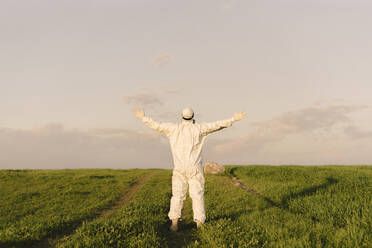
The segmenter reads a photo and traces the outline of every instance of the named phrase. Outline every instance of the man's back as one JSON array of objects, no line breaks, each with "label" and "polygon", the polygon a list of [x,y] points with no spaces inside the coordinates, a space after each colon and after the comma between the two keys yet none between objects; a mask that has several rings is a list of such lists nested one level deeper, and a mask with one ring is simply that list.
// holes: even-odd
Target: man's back
[{"label": "man's back", "polygon": [[184,170],[190,167],[195,167],[196,169],[201,170],[202,158],[202,148],[205,141],[205,137],[209,134],[227,127],[231,126],[235,118],[231,118],[215,122],[205,123],[197,123],[193,120],[182,120],[180,124],[165,122],[157,122],[148,117],[143,117],[142,119],[145,124],[151,128],[165,135],[169,138],[173,157],[174,165],[175,170]]},{"label": "man's back", "polygon": [[176,124],[173,130],[169,132],[169,135],[167,135],[169,139],[172,151],[175,168],[181,169],[185,166],[191,166],[200,165],[202,161],[201,154],[206,135],[202,135],[201,129],[202,131],[201,125],[190,121],[182,120],[180,124]]},{"label": "man's back", "polygon": [[157,122],[144,115],[144,110],[139,111],[135,109],[134,114],[144,122],[149,127],[161,133],[166,135],[169,139],[172,151],[174,162],[174,168],[172,176],[172,197],[170,203],[170,210],[167,216],[173,221],[169,229],[173,231],[178,231],[178,221],[182,214],[183,202],[186,198],[187,189],[189,188],[189,193],[192,199],[192,203],[194,216],[194,220],[197,224],[197,228],[206,220],[204,201],[204,178],[202,166],[201,152],[206,136],[211,133],[222,129],[231,126],[234,121],[240,120],[245,117],[243,112],[235,113],[234,117],[229,119],[210,123],[205,123],[197,124],[194,120],[194,113],[191,108],[187,108],[182,111],[182,120],[180,124]]}]

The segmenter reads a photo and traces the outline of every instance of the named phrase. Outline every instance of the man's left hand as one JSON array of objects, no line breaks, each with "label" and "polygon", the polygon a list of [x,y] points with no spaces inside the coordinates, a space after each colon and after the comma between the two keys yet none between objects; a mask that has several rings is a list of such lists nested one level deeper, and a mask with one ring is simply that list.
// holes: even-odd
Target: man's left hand
[{"label": "man's left hand", "polygon": [[139,110],[137,109],[133,109],[133,112],[135,116],[136,117],[140,119],[143,119],[145,115],[144,110],[144,109]]}]

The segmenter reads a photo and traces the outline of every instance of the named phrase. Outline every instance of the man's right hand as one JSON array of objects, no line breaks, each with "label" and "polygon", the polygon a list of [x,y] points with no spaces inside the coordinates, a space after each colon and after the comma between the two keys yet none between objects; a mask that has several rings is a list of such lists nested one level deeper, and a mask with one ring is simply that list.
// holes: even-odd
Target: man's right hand
[{"label": "man's right hand", "polygon": [[234,121],[238,121],[242,120],[246,118],[246,114],[243,112],[238,112],[236,111],[234,115]]},{"label": "man's right hand", "polygon": [[136,118],[143,119],[144,115],[145,117],[144,109],[139,110],[137,109],[133,109],[133,114],[134,114]]}]

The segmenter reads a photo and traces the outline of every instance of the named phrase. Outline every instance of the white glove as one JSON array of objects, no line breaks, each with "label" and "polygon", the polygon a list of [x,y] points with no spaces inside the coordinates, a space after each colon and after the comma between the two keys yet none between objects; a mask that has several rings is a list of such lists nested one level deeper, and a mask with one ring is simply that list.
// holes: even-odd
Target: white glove
[{"label": "white glove", "polygon": [[143,119],[145,115],[144,110],[144,109],[139,110],[137,109],[133,109],[133,113],[135,116],[136,117],[140,119]]},{"label": "white glove", "polygon": [[234,121],[237,121],[242,120],[246,118],[246,114],[243,112],[238,112],[236,111],[233,118],[234,118]]}]

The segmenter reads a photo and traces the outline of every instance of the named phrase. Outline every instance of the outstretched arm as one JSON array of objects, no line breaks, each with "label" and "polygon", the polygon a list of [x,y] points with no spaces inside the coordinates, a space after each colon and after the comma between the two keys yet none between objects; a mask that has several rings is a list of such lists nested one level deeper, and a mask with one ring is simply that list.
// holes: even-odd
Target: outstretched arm
[{"label": "outstretched arm", "polygon": [[208,123],[202,123],[201,126],[201,131],[202,135],[207,135],[211,133],[231,126],[233,122],[245,119],[246,118],[246,114],[243,112],[235,112],[234,117],[227,119],[219,121]]},{"label": "outstretched arm", "polygon": [[165,123],[154,121],[152,118],[145,116],[144,110],[143,109],[139,110],[137,109],[133,109],[133,114],[134,112],[135,117],[142,120],[144,124],[153,129],[168,136],[169,134],[172,130],[174,126],[174,124],[172,123]]}]

